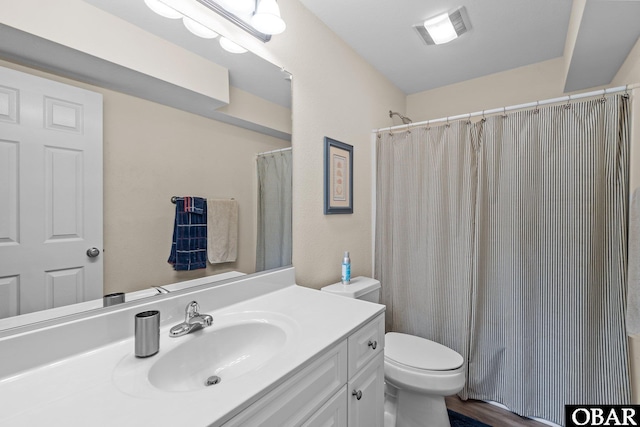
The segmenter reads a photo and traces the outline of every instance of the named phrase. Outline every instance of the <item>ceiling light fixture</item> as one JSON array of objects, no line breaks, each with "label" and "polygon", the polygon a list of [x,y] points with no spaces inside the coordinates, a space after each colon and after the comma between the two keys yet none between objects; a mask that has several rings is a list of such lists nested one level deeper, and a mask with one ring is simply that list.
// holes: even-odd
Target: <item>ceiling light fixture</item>
[{"label": "ceiling light fixture", "polygon": [[[276,0],[196,0],[201,4],[265,43],[269,41],[272,35],[281,33],[285,30],[286,25],[280,14],[280,10]],[[219,33],[208,25],[204,25],[198,17],[184,16],[172,7],[166,4],[166,0],[143,0],[149,8],[162,16],[173,19],[182,18],[185,26],[188,30],[199,37],[212,39],[218,37]],[[220,38],[220,44],[226,51],[237,53],[243,53],[247,50],[226,38]]]},{"label": "ceiling light fixture", "polygon": [[286,24],[282,18],[281,18],[279,6],[277,4],[276,0],[260,0],[254,15],[251,17],[251,25],[257,30],[266,34],[274,35],[282,33],[286,28]]},{"label": "ceiling light fixture", "polygon": [[[239,4],[232,7],[229,4],[230,1],[240,1],[238,0],[196,0],[201,4],[213,11],[260,40],[265,43],[270,40],[272,35],[281,33],[285,30],[286,26],[280,15],[280,10],[275,0],[260,0],[255,3],[249,14],[238,10],[244,11],[244,5],[241,9]],[[244,0],[240,2],[244,4]]]},{"label": "ceiling light fixture", "polygon": [[461,7],[451,12],[444,13],[425,20],[424,23],[413,26],[425,42],[430,45],[437,44],[445,44],[468,32],[471,28],[466,11],[465,7]]},{"label": "ceiling light fixture", "polygon": [[248,52],[247,51],[247,49],[246,49],[232,41],[224,37],[220,37],[220,38],[219,42],[221,47],[225,50],[231,53],[238,53],[236,54]]},{"label": "ceiling light fixture", "polygon": [[158,14],[164,17],[172,19],[178,19],[184,16],[179,12],[170,7],[158,0],[144,0],[145,4],[152,10]]},{"label": "ceiling light fixture", "polygon": [[188,30],[195,35],[202,38],[211,39],[218,37],[219,34],[206,26],[188,17],[184,16],[183,19],[183,23]]},{"label": "ceiling light fixture", "polygon": [[256,5],[256,0],[216,0],[217,3],[225,9],[239,17],[244,18],[250,18],[255,11]]}]

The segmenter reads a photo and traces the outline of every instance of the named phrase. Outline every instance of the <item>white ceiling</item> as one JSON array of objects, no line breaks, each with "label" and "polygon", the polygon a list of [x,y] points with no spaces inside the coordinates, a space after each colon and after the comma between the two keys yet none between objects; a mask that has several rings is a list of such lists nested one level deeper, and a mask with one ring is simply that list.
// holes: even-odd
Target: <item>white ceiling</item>
[{"label": "white ceiling", "polygon": [[[407,94],[411,94],[507,70],[563,56],[573,4],[572,0],[373,0],[299,0],[313,13],[366,60]],[[572,56],[565,89],[569,91],[609,84],[640,35],[640,0],[587,0]],[[466,6],[472,30],[446,45],[426,45],[412,27],[437,14],[453,10],[460,6]]]}]

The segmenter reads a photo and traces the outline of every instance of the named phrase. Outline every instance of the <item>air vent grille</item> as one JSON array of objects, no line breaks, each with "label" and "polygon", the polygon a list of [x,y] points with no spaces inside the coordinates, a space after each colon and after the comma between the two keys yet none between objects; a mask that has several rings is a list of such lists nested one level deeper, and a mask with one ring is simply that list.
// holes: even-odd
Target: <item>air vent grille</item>
[{"label": "air vent grille", "polygon": [[467,32],[467,27],[464,21],[462,14],[461,9],[458,9],[453,12],[449,14],[450,21],[451,21],[458,36],[460,36]]}]

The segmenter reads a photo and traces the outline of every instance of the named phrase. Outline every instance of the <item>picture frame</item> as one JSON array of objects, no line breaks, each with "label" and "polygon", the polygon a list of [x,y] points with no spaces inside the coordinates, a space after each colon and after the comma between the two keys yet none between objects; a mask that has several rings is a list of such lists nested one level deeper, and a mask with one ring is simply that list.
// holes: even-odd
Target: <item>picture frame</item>
[{"label": "picture frame", "polygon": [[336,140],[326,136],[324,139],[324,214],[353,214],[353,146]]}]

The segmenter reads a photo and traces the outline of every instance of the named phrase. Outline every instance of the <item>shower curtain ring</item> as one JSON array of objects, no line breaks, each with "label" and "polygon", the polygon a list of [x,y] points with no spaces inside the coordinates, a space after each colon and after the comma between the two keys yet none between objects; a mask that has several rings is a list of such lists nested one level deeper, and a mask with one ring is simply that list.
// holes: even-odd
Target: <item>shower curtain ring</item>
[{"label": "shower curtain ring", "polygon": [[467,125],[471,125],[471,113],[468,113],[467,122],[466,120]]},{"label": "shower curtain ring", "polygon": [[539,101],[536,101],[536,106],[534,112],[534,114],[538,114],[539,112]]},{"label": "shower curtain ring", "polygon": [[623,98],[627,99],[629,98],[628,87],[630,85],[626,84],[625,87],[625,91],[623,95]]},{"label": "shower curtain ring", "polygon": [[570,109],[571,107],[571,103],[570,105],[571,99],[571,95],[568,95],[568,99],[566,104],[565,105],[565,109]]},{"label": "shower curtain ring", "polygon": [[450,127],[449,118],[447,115],[446,120],[446,128],[449,128]]},{"label": "shower curtain ring", "polygon": [[502,117],[505,118],[507,117],[506,112],[506,106],[503,106],[503,113]]},{"label": "shower curtain ring", "polygon": [[484,122],[486,122],[485,110],[482,110],[482,117],[481,121]]},{"label": "shower curtain ring", "polygon": [[426,129],[428,131],[431,129],[430,124],[430,120],[427,120],[427,124]]}]

